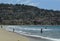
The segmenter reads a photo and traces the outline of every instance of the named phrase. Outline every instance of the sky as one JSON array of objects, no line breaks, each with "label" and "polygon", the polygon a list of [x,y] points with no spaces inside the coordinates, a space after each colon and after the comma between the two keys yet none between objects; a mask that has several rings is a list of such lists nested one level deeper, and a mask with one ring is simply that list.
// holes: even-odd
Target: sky
[{"label": "sky", "polygon": [[35,6],[39,8],[47,9],[60,10],[60,0],[0,0],[0,3],[4,3],[15,4],[22,4]]}]

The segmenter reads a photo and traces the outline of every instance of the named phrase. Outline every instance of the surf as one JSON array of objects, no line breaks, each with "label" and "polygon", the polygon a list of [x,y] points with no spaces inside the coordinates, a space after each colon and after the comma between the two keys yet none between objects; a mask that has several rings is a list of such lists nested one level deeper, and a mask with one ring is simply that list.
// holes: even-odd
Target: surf
[{"label": "surf", "polygon": [[[18,33],[22,35],[28,36],[29,37],[38,38],[47,39],[53,41],[60,41],[60,39],[58,39],[47,37],[37,35],[33,35],[30,33],[25,32],[21,31],[19,31],[15,30],[14,32]],[[8,26],[6,29],[6,30],[11,31],[13,31],[13,28],[17,29],[16,28],[16,26]],[[29,28],[24,28],[20,27],[20,29],[23,29],[28,30],[26,29],[31,30],[37,30],[35,29],[29,29],[31,28],[27,29]],[[50,30],[52,29],[44,29],[45,31]],[[41,29],[36,29],[39,30]]]}]

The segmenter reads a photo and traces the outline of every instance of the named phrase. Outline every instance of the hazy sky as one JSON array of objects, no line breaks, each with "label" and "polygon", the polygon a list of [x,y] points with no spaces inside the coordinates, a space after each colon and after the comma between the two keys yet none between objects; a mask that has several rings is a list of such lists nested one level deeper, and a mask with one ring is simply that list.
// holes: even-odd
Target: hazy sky
[{"label": "hazy sky", "polygon": [[50,9],[59,10],[60,10],[60,0],[0,0],[0,3],[4,3],[15,4],[23,4],[36,6],[40,8]]}]

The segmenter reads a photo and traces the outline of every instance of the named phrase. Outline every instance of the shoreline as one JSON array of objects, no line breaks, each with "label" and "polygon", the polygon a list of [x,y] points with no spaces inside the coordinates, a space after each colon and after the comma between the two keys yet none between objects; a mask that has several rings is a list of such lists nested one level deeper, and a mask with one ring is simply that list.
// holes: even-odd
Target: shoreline
[{"label": "shoreline", "polygon": [[26,37],[20,35],[16,33],[7,31],[5,29],[1,28],[0,29],[0,41],[28,41],[30,40]]},{"label": "shoreline", "polygon": [[[14,37],[14,39],[16,35],[18,35],[18,38],[20,36],[20,38],[22,38],[23,41],[25,41],[26,40],[27,41],[29,40],[29,41],[50,41],[53,40],[53,41],[57,39],[48,38],[48,37],[46,38],[46,37],[42,37],[42,36],[39,37],[38,35],[39,38],[38,38],[34,36],[34,37],[32,35],[29,36],[28,35],[26,36],[24,33],[22,34],[22,33],[17,33],[17,32],[8,31],[8,30],[6,30],[6,28],[4,27],[3,28],[0,28],[0,32],[2,30],[3,32],[7,34],[6,32],[10,33],[10,34],[13,34]],[[16,40],[19,41],[19,39]],[[11,39],[13,39],[12,37]],[[25,40],[23,40],[24,38]],[[5,32],[5,31],[7,31]],[[32,36],[32,37],[31,36]],[[16,37],[17,38],[17,37]],[[45,39],[44,39],[45,38]],[[15,41],[15,40],[14,40]],[[21,40],[20,41],[21,41]]]},{"label": "shoreline", "polygon": [[[0,41],[5,41],[6,40],[7,41],[8,40],[8,41],[45,41],[46,39],[42,39],[42,38],[29,37],[29,36],[27,36],[17,33],[16,32],[8,31],[5,28],[0,28],[0,33],[1,33],[0,35]],[[8,36],[7,38],[6,36]],[[14,40],[15,37],[15,40]],[[3,34],[1,35],[1,34]],[[2,36],[2,35],[4,35]],[[13,36],[11,37],[11,36]],[[2,33],[1,32],[2,32]],[[12,35],[13,34],[13,35]],[[2,38],[1,38],[2,37]],[[13,37],[13,38],[12,37]],[[8,39],[9,38],[9,39]],[[17,38],[17,39],[16,39]],[[13,39],[13,40],[12,40]]]}]

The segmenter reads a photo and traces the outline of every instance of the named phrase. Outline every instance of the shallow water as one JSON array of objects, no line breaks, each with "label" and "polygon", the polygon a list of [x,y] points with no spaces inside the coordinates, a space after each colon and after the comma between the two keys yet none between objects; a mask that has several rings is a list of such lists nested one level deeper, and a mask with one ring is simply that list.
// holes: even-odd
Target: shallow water
[{"label": "shallow water", "polygon": [[[24,32],[29,33],[33,35],[38,35],[46,37],[57,38],[58,39],[59,38],[60,40],[60,26],[21,26],[17,28],[16,29],[16,30],[20,30]],[[43,32],[42,34],[40,30],[41,30],[41,27]],[[45,28],[46,28],[46,29],[45,30]]]}]

